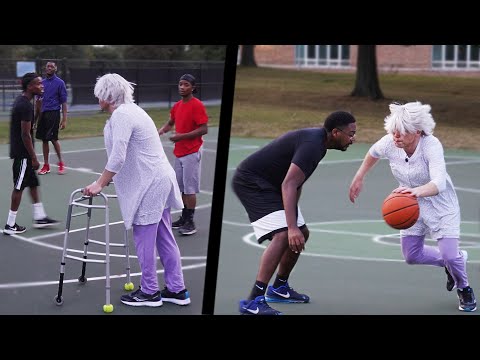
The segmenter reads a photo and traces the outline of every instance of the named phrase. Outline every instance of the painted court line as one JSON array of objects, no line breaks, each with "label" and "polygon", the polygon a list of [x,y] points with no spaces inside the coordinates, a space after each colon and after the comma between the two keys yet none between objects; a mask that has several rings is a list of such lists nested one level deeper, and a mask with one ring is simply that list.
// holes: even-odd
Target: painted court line
[{"label": "painted court line", "polygon": [[[56,280],[54,281],[48,281],[28,282],[10,283],[4,284],[0,284],[0,289],[24,288],[27,287],[35,287],[49,285],[58,285],[60,281]],[[188,270],[200,268],[206,266],[206,263],[197,263],[199,264],[194,264],[182,267],[182,270]],[[101,276],[97,277],[87,277],[88,282],[94,281],[105,280],[107,276]],[[118,275],[110,275],[110,279],[126,278],[126,274],[120,274]],[[62,281],[64,284],[69,283],[78,283],[78,278],[72,279]],[[135,277],[141,276],[141,273],[131,273],[130,276]],[[165,271],[163,270],[157,270],[157,274],[163,273]]]}]

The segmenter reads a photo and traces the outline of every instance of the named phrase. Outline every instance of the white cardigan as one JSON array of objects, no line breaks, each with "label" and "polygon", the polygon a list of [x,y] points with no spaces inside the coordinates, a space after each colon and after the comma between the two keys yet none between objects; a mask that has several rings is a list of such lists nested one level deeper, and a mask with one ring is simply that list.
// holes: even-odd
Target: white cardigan
[{"label": "white cardigan", "polygon": [[179,209],[183,208],[183,204],[175,173],[166,156],[155,125],[152,119],[144,110],[134,103],[120,105],[113,113],[104,128],[104,138],[108,159],[105,169],[117,174],[113,177],[115,189],[126,229],[130,229],[132,224],[141,225],[147,225],[159,222],[165,208]]}]

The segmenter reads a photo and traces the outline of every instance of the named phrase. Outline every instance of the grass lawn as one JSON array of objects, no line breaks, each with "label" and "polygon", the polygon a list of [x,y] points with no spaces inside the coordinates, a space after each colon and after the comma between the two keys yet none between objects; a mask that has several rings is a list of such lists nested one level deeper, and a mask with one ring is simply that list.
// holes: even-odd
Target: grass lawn
[{"label": "grass lawn", "polygon": [[[99,136],[103,136],[103,130],[106,120],[109,116],[109,113],[95,112],[88,115],[77,115],[74,113],[70,113],[67,122],[67,127],[59,133],[60,140],[85,137]],[[146,109],[146,111],[152,118],[157,126],[157,128],[163,125],[169,119],[169,109]],[[220,106],[211,106],[206,107],[210,126],[219,126]],[[5,144],[9,142],[9,121],[0,121],[0,143]]]},{"label": "grass lawn", "polygon": [[389,113],[388,105],[393,101],[409,102],[417,100],[431,105],[431,112],[437,124],[434,133],[442,142],[445,148],[480,150],[480,113],[480,79],[463,77],[396,74],[379,74],[380,87],[386,99],[375,101],[362,98],[354,98],[350,96],[355,82],[355,74],[339,73],[324,73],[316,71],[263,68],[244,68],[238,67],[236,77],[232,124],[232,136],[249,137],[274,138],[291,129],[321,125],[328,114],[336,110],[344,110],[352,112],[357,120],[357,142],[371,143],[384,135],[383,120]]}]

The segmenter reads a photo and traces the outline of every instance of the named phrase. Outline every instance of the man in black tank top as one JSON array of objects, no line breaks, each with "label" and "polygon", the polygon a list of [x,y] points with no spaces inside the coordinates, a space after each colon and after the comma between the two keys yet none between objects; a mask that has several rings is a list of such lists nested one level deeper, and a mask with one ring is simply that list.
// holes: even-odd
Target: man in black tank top
[{"label": "man in black tank top", "polygon": [[[326,118],[323,127],[301,129],[288,132],[276,139],[248,157],[238,166],[232,181],[233,190],[246,210],[258,241],[271,240],[271,244],[264,250],[256,280],[248,299],[240,301],[240,314],[279,315],[282,314],[269,306],[266,302],[306,303],[310,301],[307,295],[298,293],[289,286],[288,278],[305,246],[309,233],[298,204],[303,184],[312,174],[329,149],[345,151],[354,141],[356,130],[356,121],[352,114],[344,111],[335,111]],[[268,284],[278,266],[278,270],[273,286]]]}]

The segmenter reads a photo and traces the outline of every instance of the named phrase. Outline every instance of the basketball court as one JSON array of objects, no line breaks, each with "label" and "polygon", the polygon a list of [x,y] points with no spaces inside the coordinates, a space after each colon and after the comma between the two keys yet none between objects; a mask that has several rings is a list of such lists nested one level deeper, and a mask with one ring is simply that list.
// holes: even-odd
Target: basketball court
[{"label": "basketball court", "polygon": [[[41,199],[49,216],[63,222],[56,228],[46,229],[32,229],[31,201],[28,189],[24,191],[16,222],[27,227],[27,232],[17,235],[0,235],[0,250],[2,257],[0,276],[0,314],[35,315],[103,315],[103,306],[106,301],[106,274],[105,263],[86,263],[87,282],[82,283],[77,280],[81,274],[82,262],[66,258],[65,277],[63,291],[63,305],[57,306],[54,301],[58,288],[61,259],[65,235],[66,217],[71,193],[93,182],[103,171],[107,158],[102,137],[61,141],[67,174],[58,176],[56,166],[57,158],[51,145],[51,173],[39,176]],[[126,256],[123,248],[111,247],[110,254],[111,303],[115,309],[108,315],[184,315],[201,314],[212,196],[217,142],[218,128],[209,127],[209,132],[204,138],[204,151],[202,161],[201,193],[197,197],[197,206],[195,214],[197,233],[190,236],[183,236],[174,230],[181,254],[184,279],[192,300],[189,306],[181,306],[164,302],[163,306],[157,308],[133,307],[120,303],[120,296],[129,292],[123,289],[126,282]],[[0,194],[2,229],[7,219],[12,186],[11,161],[8,156],[9,145],[0,145],[0,164],[3,168],[0,178],[5,190]],[[83,245],[87,220],[86,216],[73,217],[68,238],[68,254],[81,257],[83,253]],[[116,198],[111,198],[108,203],[110,215],[109,226],[111,243],[123,243],[125,231]],[[99,241],[105,241],[105,210],[93,209],[90,238]],[[141,275],[131,233],[129,233],[131,276],[134,287],[138,288]],[[88,259],[105,260],[105,247],[91,243],[88,248]],[[168,139],[168,134],[161,137],[165,152],[173,165],[173,144]],[[163,267],[158,260],[159,286],[163,288]],[[105,193],[115,195],[114,185],[104,188]],[[36,147],[38,157],[42,164],[41,146],[37,142]],[[172,219],[177,220],[181,210],[172,211]],[[83,212],[83,208],[74,207],[74,213]]]},{"label": "basketball court", "polygon": [[[399,231],[387,226],[382,218],[381,207],[383,200],[397,185],[386,160],[380,161],[367,175],[362,192],[354,205],[348,198],[348,192],[351,181],[369,147],[364,144],[355,144],[345,152],[329,150],[310,179],[305,183],[300,202],[301,209],[310,231],[310,238],[289,280],[290,285],[296,290],[310,296],[311,302],[307,304],[271,304],[271,306],[287,315],[324,315],[431,314],[476,316],[480,311],[465,313],[458,310],[458,302],[455,291],[449,292],[445,289],[446,276],[442,267],[407,265],[402,258],[399,242]],[[215,302],[215,315],[238,315],[238,301],[247,297],[255,280],[262,251],[269,242],[259,245],[256,240],[245,211],[231,189],[231,180],[235,167],[249,154],[268,142],[267,140],[231,138]],[[470,283],[475,292],[480,295],[479,279],[480,275],[480,189],[477,182],[480,177],[480,154],[474,151],[445,151],[448,171],[455,185],[461,208],[462,215],[460,248],[469,251],[468,270]],[[429,237],[425,243],[435,245]]]}]

